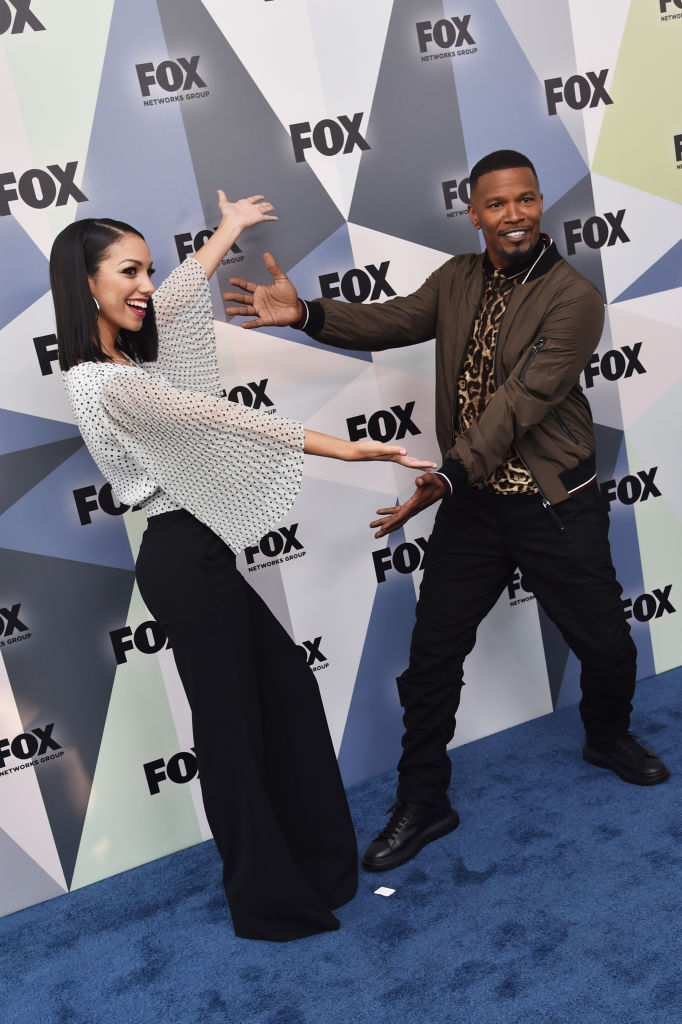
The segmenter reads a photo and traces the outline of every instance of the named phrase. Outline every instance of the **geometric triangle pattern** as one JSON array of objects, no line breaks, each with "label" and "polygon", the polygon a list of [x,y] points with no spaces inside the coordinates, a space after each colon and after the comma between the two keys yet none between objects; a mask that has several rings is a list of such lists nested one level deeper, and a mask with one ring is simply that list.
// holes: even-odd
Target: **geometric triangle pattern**
[{"label": "geometric triangle pattern", "polygon": [[[59,18],[42,4],[38,33],[11,3],[0,58],[3,161],[0,167],[0,338],[3,366],[0,389],[0,850],[7,885],[1,915],[198,841],[208,834],[193,765],[191,723],[172,655],[136,590],[134,567],[144,516],[120,503],[83,445],[59,380],[47,266],[52,239],[63,226],[85,216],[114,216],[144,231],[160,280],[204,242],[217,224],[216,188],[233,198],[261,192],[274,203],[279,220],[247,231],[224,259],[211,286],[222,385],[247,405],[265,400],[268,410],[337,436],[400,439],[416,457],[436,458],[433,342],[373,353],[327,347],[288,327],[248,333],[226,319],[220,294],[234,277],[266,281],[262,253],[270,250],[303,296],[371,303],[413,291],[450,256],[482,248],[467,212],[469,169],[487,151],[508,147],[526,152],[535,163],[544,197],[543,227],[566,259],[597,286],[607,304],[604,336],[580,378],[596,424],[598,484],[611,512],[611,547],[644,678],[681,662],[682,486],[678,472],[682,365],[682,155],[680,27],[673,5],[605,0],[599,23],[587,0],[480,0],[468,8],[417,0],[237,4],[236,0],[72,0],[73,19]],[[369,466],[306,457],[304,482],[294,508],[268,538],[237,557],[240,571],[283,623],[315,673],[346,784],[393,767],[400,753],[401,711],[394,680],[406,664],[423,557],[436,509],[427,510],[394,535],[377,541],[368,526],[376,510],[412,494],[414,474],[388,464]],[[454,743],[464,743],[579,701],[579,664],[532,595],[515,576],[481,627],[468,660]],[[276,555],[282,536],[296,537],[297,548]],[[85,51],[72,24],[88,32]]]},{"label": "geometric triangle pattern", "polygon": [[80,435],[27,449],[13,452],[0,456],[0,515],[19,500],[39,482],[83,445]]}]

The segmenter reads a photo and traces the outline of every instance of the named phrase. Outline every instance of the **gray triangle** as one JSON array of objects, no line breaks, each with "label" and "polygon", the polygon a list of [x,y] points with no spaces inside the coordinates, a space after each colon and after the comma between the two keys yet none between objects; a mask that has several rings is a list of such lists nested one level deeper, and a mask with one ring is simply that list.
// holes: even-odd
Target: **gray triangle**
[{"label": "gray triangle", "polygon": [[0,829],[0,860],[3,883],[0,889],[0,917],[7,915],[62,894],[64,889],[32,859],[4,830]]},{"label": "gray triangle", "polygon": [[0,457],[0,515],[19,500],[38,483],[84,445],[81,436],[77,436],[5,454]]},{"label": "gray triangle", "polygon": [[258,192],[275,202],[278,222],[255,226],[238,243],[245,260],[235,265],[217,269],[221,289],[228,289],[231,275],[263,281],[265,274],[262,262],[262,251],[273,251],[280,266],[289,270],[346,221],[306,161],[295,163],[290,136],[204,6],[197,2],[158,5],[169,54],[199,55],[198,69],[210,95],[181,103],[181,110],[206,220],[198,229],[217,224],[216,188],[223,187],[230,199]]},{"label": "gray triangle", "polygon": [[575,251],[571,252],[571,244],[567,239],[567,233],[571,234],[570,222],[579,221],[583,226],[587,219],[595,215],[595,208],[591,178],[589,173],[559,200],[543,211],[542,227],[554,240],[560,253],[605,296],[605,286],[600,249],[589,248],[582,240],[575,245]]},{"label": "gray triangle", "polygon": [[37,764],[36,773],[67,884],[71,883],[117,665],[109,637],[110,631],[125,626],[134,580],[135,572],[0,548],[0,576],[3,606],[14,607],[23,628],[12,631],[23,640],[3,646],[2,653],[24,732],[54,724],[49,737],[64,751],[59,757]]},{"label": "gray triangle", "polygon": [[[443,252],[480,251],[478,235],[468,218],[466,205],[455,193],[451,210],[447,208],[442,182],[460,182],[468,176],[468,163],[451,60],[422,63],[419,53],[416,30],[407,28],[420,20],[412,0],[396,0],[389,25],[366,138],[372,148],[362,153],[349,221]],[[397,194],[409,197],[409,202],[396,204],[393,197]],[[440,127],[434,131],[436,117]]]},{"label": "gray triangle", "polygon": [[596,456],[598,481],[614,479],[617,462],[622,447],[624,434],[623,430],[595,423],[594,428],[596,440]]}]

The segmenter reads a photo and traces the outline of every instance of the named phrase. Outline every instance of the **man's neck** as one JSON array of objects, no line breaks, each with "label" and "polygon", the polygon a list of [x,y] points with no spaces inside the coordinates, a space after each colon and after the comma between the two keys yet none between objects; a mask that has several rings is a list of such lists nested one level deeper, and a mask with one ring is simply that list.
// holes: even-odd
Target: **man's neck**
[{"label": "man's neck", "polygon": [[492,263],[486,250],[484,257],[483,265],[486,272],[491,273],[496,269],[505,276],[509,278],[513,278],[526,272],[533,264],[551,242],[549,236],[541,233],[538,242],[531,252],[521,261],[508,264],[504,267],[496,268]]}]

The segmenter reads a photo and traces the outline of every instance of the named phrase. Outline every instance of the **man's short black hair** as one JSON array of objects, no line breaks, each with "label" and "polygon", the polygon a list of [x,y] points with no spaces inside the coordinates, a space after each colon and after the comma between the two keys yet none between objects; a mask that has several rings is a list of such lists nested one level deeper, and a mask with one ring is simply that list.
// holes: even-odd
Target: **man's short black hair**
[{"label": "man's short black hair", "polygon": [[538,176],[532,163],[528,157],[514,150],[504,149],[491,152],[478,161],[471,170],[469,188],[471,194],[481,176],[490,172],[519,167],[528,167],[533,173],[537,181]]}]

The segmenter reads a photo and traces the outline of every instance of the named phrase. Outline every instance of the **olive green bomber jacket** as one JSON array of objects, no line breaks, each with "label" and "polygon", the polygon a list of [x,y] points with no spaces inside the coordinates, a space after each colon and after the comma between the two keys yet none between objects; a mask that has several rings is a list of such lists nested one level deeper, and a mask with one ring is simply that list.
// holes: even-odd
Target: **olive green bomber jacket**
[{"label": "olive green bomber jacket", "polygon": [[471,334],[474,317],[483,292],[483,255],[475,254],[457,255],[441,266],[412,294],[366,305],[323,299],[310,303],[306,332],[321,342],[343,348],[374,351],[436,339],[435,413],[437,438],[444,461],[443,471],[455,485],[465,475],[469,484],[485,482],[513,446],[530,471],[544,499],[554,505],[595,479],[595,440],[590,408],[578,377],[599,343],[604,320],[604,304],[598,290],[559,255],[552,241],[514,288],[498,332],[495,353],[496,390],[482,413],[466,431],[455,435],[457,382]]}]

